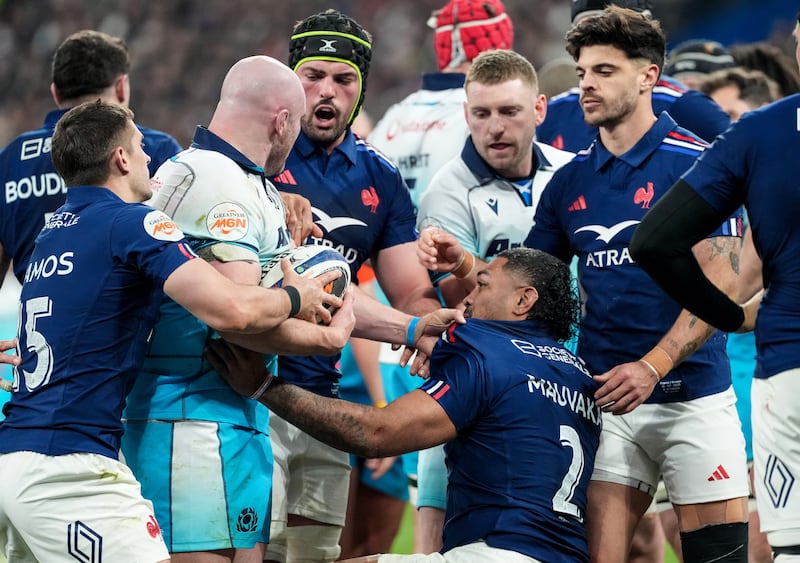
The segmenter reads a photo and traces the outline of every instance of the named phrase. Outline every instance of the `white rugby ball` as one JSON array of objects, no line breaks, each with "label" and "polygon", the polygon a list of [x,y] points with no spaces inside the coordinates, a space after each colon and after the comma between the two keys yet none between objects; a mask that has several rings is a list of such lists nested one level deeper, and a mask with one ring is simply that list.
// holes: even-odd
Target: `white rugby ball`
[{"label": "white rugby ball", "polygon": [[311,245],[299,246],[288,250],[275,256],[262,267],[262,276],[260,285],[269,288],[281,287],[284,279],[283,271],[281,267],[281,260],[287,257],[295,272],[299,275],[314,278],[334,270],[340,271],[342,275],[329,284],[324,290],[338,297],[343,297],[350,283],[350,267],[342,255],[337,251],[323,245]]}]

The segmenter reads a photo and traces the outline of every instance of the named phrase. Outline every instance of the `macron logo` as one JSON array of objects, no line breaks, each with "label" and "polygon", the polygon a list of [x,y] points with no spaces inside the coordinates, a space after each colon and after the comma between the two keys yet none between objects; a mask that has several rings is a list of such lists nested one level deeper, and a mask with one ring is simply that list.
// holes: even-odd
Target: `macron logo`
[{"label": "macron logo", "polygon": [[636,225],[641,221],[635,220],[629,220],[617,224],[610,227],[606,227],[601,225],[588,225],[578,229],[574,232],[577,233],[587,231],[597,234],[596,240],[599,240],[607,244],[618,234],[630,226]]},{"label": "macron logo", "polygon": [[323,45],[318,49],[322,52],[330,52],[335,53],[336,51],[334,44],[337,41],[334,39],[329,40],[327,39],[321,39]]}]

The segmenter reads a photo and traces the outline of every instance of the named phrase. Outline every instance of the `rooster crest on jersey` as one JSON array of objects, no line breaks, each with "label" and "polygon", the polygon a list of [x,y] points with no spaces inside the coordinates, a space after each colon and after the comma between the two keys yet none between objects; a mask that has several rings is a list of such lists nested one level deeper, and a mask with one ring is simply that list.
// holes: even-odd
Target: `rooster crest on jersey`
[{"label": "rooster crest on jersey", "polygon": [[278,254],[262,267],[262,273],[261,286],[270,288],[281,287],[284,279],[281,263],[282,258],[288,258],[293,270],[299,275],[315,278],[333,270],[339,271],[343,274],[326,286],[325,291],[338,297],[343,297],[350,283],[350,268],[342,254],[331,248],[321,245],[311,245],[299,246]]}]

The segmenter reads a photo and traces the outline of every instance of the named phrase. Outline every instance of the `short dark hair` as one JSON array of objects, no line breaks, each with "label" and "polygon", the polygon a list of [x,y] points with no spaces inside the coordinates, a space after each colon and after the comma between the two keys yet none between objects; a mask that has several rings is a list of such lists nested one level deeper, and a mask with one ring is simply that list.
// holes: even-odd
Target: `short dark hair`
[{"label": "short dark hair", "polygon": [[601,13],[582,19],[566,33],[567,51],[577,62],[582,48],[597,45],[614,47],[624,52],[628,59],[644,59],[662,69],[666,54],[666,41],[664,33],[658,21],[641,12],[617,6],[612,4],[604,9]]},{"label": "short dark hair", "polygon": [[51,142],[51,155],[54,166],[65,182],[67,186],[88,185],[102,185],[109,177],[110,155],[116,147],[125,145],[124,132],[133,118],[133,111],[117,104],[108,104],[98,100],[93,102],[85,102],[68,111],[57,123]]},{"label": "short dark hair", "polygon": [[737,65],[753,70],[759,70],[763,72],[777,83],[781,93],[782,98],[800,92],[800,71],[795,60],[775,45],[765,42],[756,42],[730,46],[730,52]]},{"label": "short dark hair", "polygon": [[739,90],[739,99],[746,101],[752,108],[757,108],[772,102],[780,98],[780,91],[777,83],[761,71],[744,69],[740,67],[736,67],[728,69],[720,70],[710,74],[698,84],[697,89],[708,95],[712,94],[718,90],[727,86],[736,86]]},{"label": "short dark hair", "polygon": [[539,322],[546,327],[551,337],[560,342],[567,341],[574,335],[580,312],[580,302],[574,285],[569,267],[562,261],[542,251],[529,248],[515,248],[501,252],[497,257],[508,259],[503,269],[516,276],[521,282],[536,288],[539,295],[527,318]]},{"label": "short dark hair", "polygon": [[466,75],[465,87],[474,82],[487,85],[492,85],[515,79],[519,79],[534,88],[538,89],[538,78],[534,67],[525,57],[511,50],[491,50],[481,52],[473,61],[471,66]]},{"label": "short dark hair", "polygon": [[52,81],[60,99],[69,101],[100,93],[113,84],[118,77],[129,72],[131,63],[128,47],[122,39],[95,30],[82,30],[67,37],[56,50],[52,63]]}]

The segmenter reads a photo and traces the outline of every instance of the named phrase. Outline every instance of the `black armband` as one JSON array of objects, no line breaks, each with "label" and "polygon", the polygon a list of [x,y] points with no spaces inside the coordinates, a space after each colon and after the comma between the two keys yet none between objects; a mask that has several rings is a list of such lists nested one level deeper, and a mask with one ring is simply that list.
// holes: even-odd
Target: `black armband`
[{"label": "black armband", "polygon": [[288,295],[290,299],[291,307],[290,311],[288,316],[291,318],[298,314],[301,308],[301,298],[298,290],[294,286],[286,285],[281,287]]}]

